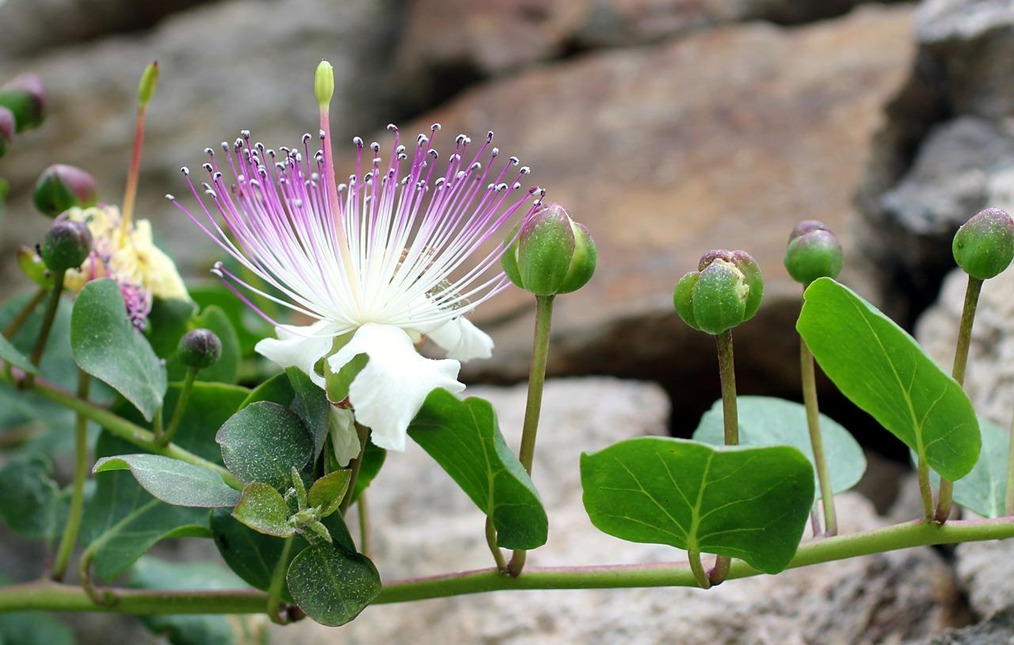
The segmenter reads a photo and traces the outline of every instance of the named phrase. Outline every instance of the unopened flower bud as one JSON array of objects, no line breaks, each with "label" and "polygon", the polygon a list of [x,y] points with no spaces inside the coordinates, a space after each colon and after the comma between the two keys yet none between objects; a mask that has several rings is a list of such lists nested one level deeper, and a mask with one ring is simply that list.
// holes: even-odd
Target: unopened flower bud
[{"label": "unopened flower bud", "polygon": [[21,132],[38,127],[45,119],[47,100],[47,95],[41,79],[36,74],[24,74],[17,77],[0,87],[0,106],[6,107],[13,113],[17,132]]},{"label": "unopened flower bud", "polygon": [[843,250],[835,234],[823,223],[815,220],[804,220],[796,225],[791,232],[784,261],[787,271],[796,282],[806,285],[821,277],[836,278],[841,271],[844,263]]},{"label": "unopened flower bud", "polygon": [[88,208],[95,205],[97,201],[97,191],[95,179],[88,173],[74,166],[57,164],[49,167],[41,174],[34,188],[33,199],[35,206],[41,213],[53,218],[72,207]]},{"label": "unopened flower bud", "polygon": [[159,67],[157,61],[145,67],[139,86],[139,102],[141,106],[145,106],[149,103],[155,92],[159,75]]},{"label": "unopened flower bud", "polygon": [[16,127],[16,123],[14,115],[7,107],[0,106],[0,159],[4,156],[9,146],[12,142]]},{"label": "unopened flower bud", "polygon": [[522,224],[520,233],[502,257],[502,266],[509,279],[516,285],[538,296],[550,296],[576,291],[590,280],[595,270],[597,259],[597,249],[588,231],[584,226],[573,221],[564,208],[558,204],[550,203],[544,205]]},{"label": "unopened flower bud", "polygon": [[92,236],[87,226],[81,222],[65,220],[53,224],[45,236],[41,249],[41,256],[47,267],[52,271],[59,274],[68,270],[79,268],[87,258],[92,249]]},{"label": "unopened flower bud", "polygon": [[750,255],[743,251],[732,251],[718,250],[706,253],[701,259],[698,271],[688,272],[678,283],[674,291],[674,306],[679,316],[692,328],[716,335],[734,327],[752,318],[758,312],[763,295],[763,277],[758,264]]},{"label": "unopened flower bud", "polygon": [[202,369],[212,366],[220,359],[222,351],[222,344],[219,338],[211,330],[201,328],[191,331],[184,335],[180,341],[177,350],[177,355],[182,365],[191,368]]},{"label": "unopened flower bud", "polygon": [[1004,271],[1011,263],[1014,258],[1014,219],[1006,212],[997,208],[988,208],[978,213],[961,226],[953,239],[952,250],[955,261],[968,275],[981,280],[992,278]]},{"label": "unopened flower bud", "polygon": [[326,108],[330,103],[334,90],[334,74],[333,67],[327,60],[322,60],[316,69],[314,81],[314,90],[318,105],[322,108]]}]

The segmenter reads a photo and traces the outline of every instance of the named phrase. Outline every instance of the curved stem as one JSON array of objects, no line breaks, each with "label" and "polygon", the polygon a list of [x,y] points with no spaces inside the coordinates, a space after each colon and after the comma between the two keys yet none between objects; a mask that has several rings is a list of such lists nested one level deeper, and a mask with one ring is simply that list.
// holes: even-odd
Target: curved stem
[{"label": "curved stem", "polygon": [[[689,567],[679,563],[562,567],[531,567],[520,577],[505,576],[493,568],[412,579],[387,581],[374,604],[397,603],[506,590],[639,588],[644,587],[699,587],[698,581]],[[133,614],[251,614],[265,612],[268,594],[249,590],[207,591],[171,591],[114,589],[116,604],[97,606],[80,587],[46,581],[0,587],[0,613],[14,611],[97,611]],[[855,534],[830,537],[803,544],[789,565],[790,569],[914,547],[1014,538],[1014,518],[952,521],[942,525],[917,521]],[[736,560],[731,563],[728,580],[763,575],[744,562]]]},{"label": "curved stem", "polygon": [[11,321],[3,331],[3,336],[9,340],[13,337],[34,312],[37,307],[42,301],[48,292],[46,288],[40,288]]},{"label": "curved stem", "polygon": [[282,602],[281,594],[285,584],[288,565],[294,538],[290,536],[284,540],[284,545],[280,558],[275,567],[269,589],[267,603],[267,614],[271,621],[277,624],[284,624],[288,622],[281,612]]},{"label": "curved stem", "polygon": [[491,518],[487,516],[485,524],[485,535],[487,544],[496,564],[497,569],[502,572],[507,572],[507,564],[502,551],[498,546],[496,540],[496,531]]},{"label": "curved stem", "polygon": [[[964,381],[972,331],[978,301],[982,286],[983,280],[969,276],[959,329],[954,361],[952,368],[952,377],[962,386]],[[953,482],[941,477],[935,520],[941,524],[947,521],[951,511],[953,500]]]},{"label": "curved stem", "polygon": [[[553,307],[555,296],[536,296],[536,316],[532,358],[530,368],[526,405],[519,456],[520,461],[530,476],[532,471],[548,358]],[[527,551],[514,549],[508,568],[509,575],[519,576],[525,565]]]},{"label": "curved stem", "polygon": [[703,566],[701,559],[701,553],[698,551],[689,551],[688,554],[689,565],[695,580],[700,588],[708,590],[711,586],[710,578]]},{"label": "curved stem", "polygon": [[[40,362],[59,307],[60,298],[62,293],[66,271],[60,271],[55,274],[54,279],[54,287],[50,293],[50,298],[47,304],[39,334],[38,336],[30,359],[32,364],[38,366]],[[30,384],[32,375],[28,375],[29,382]]]},{"label": "curved stem", "polygon": [[[221,476],[225,483],[240,491],[244,485],[227,469],[190,452],[172,443],[162,446],[157,443],[153,433],[103,408],[82,399],[42,379],[38,379],[31,385],[31,390],[41,397],[79,413],[89,420],[99,425],[114,435],[150,452],[180,460],[212,471]],[[0,371],[0,382],[17,383],[17,376],[24,374],[19,370],[15,370],[11,377]]]},{"label": "curved stem", "polygon": [[[72,487],[72,495],[66,525],[59,545],[52,572],[52,578],[58,581],[62,580],[76,544],[80,527],[84,502],[84,486],[88,472],[87,419],[79,412],[76,417],[75,434],[75,468]],[[78,396],[83,399],[88,399],[91,375],[79,369],[78,380]]]},{"label": "curved stem", "polygon": [[345,495],[339,507],[339,512],[344,516],[353,501],[355,489],[370,433],[369,429],[356,422],[356,427],[360,444],[360,454],[350,463],[351,474],[347,490]]},{"label": "curved stem", "polygon": [[193,367],[188,367],[186,374],[185,379],[181,387],[181,391],[171,418],[169,423],[161,437],[156,434],[160,444],[164,446],[171,442],[178,428],[186,409],[195,379],[199,370]]},{"label": "curved stem", "polygon": [[824,516],[824,531],[826,535],[837,535],[837,523],[833,492],[823,447],[823,440],[821,432],[815,376],[814,358],[805,340],[800,337],[802,388],[810,438],[819,485]]}]

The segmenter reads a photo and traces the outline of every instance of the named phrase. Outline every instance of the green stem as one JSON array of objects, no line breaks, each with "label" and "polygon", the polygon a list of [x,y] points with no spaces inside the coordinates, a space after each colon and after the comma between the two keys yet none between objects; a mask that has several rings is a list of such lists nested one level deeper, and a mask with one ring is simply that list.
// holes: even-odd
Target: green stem
[{"label": "green stem", "polygon": [[[952,371],[952,377],[962,386],[964,381],[973,325],[980,293],[983,284],[983,280],[969,276],[959,329],[957,343]],[[949,518],[953,501],[953,482],[941,477],[935,520],[942,524]]]},{"label": "green stem", "polygon": [[[723,405],[724,438],[726,446],[734,446],[739,444],[739,428],[732,331],[729,329],[716,336],[719,364],[720,381]],[[709,573],[709,580],[712,585],[721,584],[728,576],[731,564],[731,558],[719,555],[716,559],[715,565]]]},{"label": "green stem", "polygon": [[13,339],[14,336],[34,312],[37,307],[42,301],[48,292],[46,288],[40,288],[36,293],[19,312],[3,331],[3,336],[9,340]]},{"label": "green stem", "polygon": [[[76,545],[81,522],[84,500],[84,486],[88,472],[87,419],[79,412],[76,417],[75,434],[75,468],[72,487],[72,496],[67,520],[54,563],[52,573],[53,580],[61,581],[65,575],[71,556]],[[78,380],[78,396],[82,399],[88,399],[91,375],[79,369]]]},{"label": "green stem", "polygon": [[811,444],[818,478],[824,517],[824,533],[829,536],[837,534],[837,523],[833,492],[824,451],[820,422],[815,376],[814,358],[805,340],[800,337],[802,387]]},{"label": "green stem", "polygon": [[487,544],[496,564],[498,571],[507,572],[507,564],[503,554],[496,541],[496,531],[491,518],[487,516],[485,524],[485,535]]},{"label": "green stem", "polygon": [[[536,320],[526,405],[519,456],[520,461],[530,476],[532,471],[539,420],[547,367],[554,296],[536,296]],[[511,576],[519,576],[524,568],[526,559],[526,550],[514,550],[507,570]]]},{"label": "green stem", "polygon": [[365,489],[360,495],[356,502],[360,532],[360,551],[364,556],[369,557],[372,550],[370,524],[370,520]]},{"label": "green stem", "polygon": [[924,520],[927,522],[933,522],[934,516],[933,493],[929,476],[929,468],[924,459],[920,458],[918,465],[918,482],[923,503],[924,511]]},{"label": "green stem", "polygon": [[164,433],[160,438],[160,442],[163,446],[169,444],[172,440],[179,426],[186,408],[198,370],[198,368],[190,367],[187,371],[173,415]]},{"label": "green stem", "polygon": [[357,423],[356,427],[360,444],[360,453],[350,464],[351,474],[347,490],[345,495],[339,507],[339,512],[344,516],[352,502],[357,481],[369,437],[369,429]]},{"label": "green stem", "polygon": [[[41,397],[79,413],[89,420],[99,425],[114,435],[150,452],[183,461],[212,471],[222,477],[226,484],[238,490],[243,489],[243,484],[225,468],[198,456],[174,444],[162,446],[157,443],[153,433],[103,408],[82,399],[39,378],[32,386],[32,391]],[[9,378],[0,372],[0,381],[6,381],[11,384],[17,382],[16,377]],[[15,370],[15,376],[21,374],[20,370]]]},{"label": "green stem", "polygon": [[286,574],[294,538],[289,537],[284,539],[284,545],[280,558],[275,567],[269,589],[267,603],[267,614],[270,619],[277,624],[285,624],[289,621],[281,613],[282,601],[281,595],[286,581]]},{"label": "green stem", "polygon": [[[30,359],[32,364],[38,366],[40,362],[59,307],[60,298],[62,293],[66,271],[60,271],[55,274],[54,279],[54,287],[50,293],[50,297],[47,304],[39,334]],[[31,375],[28,375],[29,381],[31,383]]]},{"label": "green stem", "polygon": [[[616,565],[573,567],[531,567],[520,577],[509,577],[492,568],[413,579],[387,581],[374,604],[399,603],[504,590],[637,588],[646,587],[699,587],[698,581],[689,567],[678,562],[641,565]],[[98,611],[142,615],[161,614],[248,614],[265,612],[268,595],[248,590],[208,591],[170,591],[114,589],[117,602],[110,606],[96,606],[80,587],[45,581],[0,587],[0,613],[15,611]],[[955,521],[942,525],[917,521],[855,534],[830,537],[802,545],[789,565],[790,569],[915,547],[1014,538],[1014,520],[1007,518]],[[743,561],[732,561],[729,580],[763,575]]]},{"label": "green stem", "polygon": [[703,566],[701,559],[701,553],[698,551],[689,551],[688,556],[689,564],[691,571],[698,586],[703,589],[708,589],[712,586],[709,577]]}]

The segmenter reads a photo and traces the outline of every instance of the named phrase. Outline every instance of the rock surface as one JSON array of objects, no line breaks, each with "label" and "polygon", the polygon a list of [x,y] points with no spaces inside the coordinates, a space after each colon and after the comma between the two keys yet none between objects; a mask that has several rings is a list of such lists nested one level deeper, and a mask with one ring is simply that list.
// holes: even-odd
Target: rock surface
[{"label": "rock surface", "polygon": [[1014,607],[1010,607],[991,616],[979,624],[963,629],[949,632],[929,642],[929,645],[1010,645],[1014,640]]},{"label": "rock surface", "polygon": [[[957,595],[949,570],[931,549],[916,549],[790,571],[778,576],[732,581],[710,592],[684,588],[604,591],[512,592],[425,601],[421,603],[370,608],[339,633],[307,621],[275,631],[276,643],[330,644],[338,633],[349,644],[410,641],[466,643],[526,644],[623,642],[638,645],[678,642],[686,645],[737,643],[791,645],[862,642],[898,643],[927,638],[951,624]],[[683,554],[666,546],[622,543],[593,529],[582,508],[577,455],[634,435],[663,432],[668,407],[663,393],[656,386],[608,379],[575,379],[548,382],[534,476],[550,515],[550,543],[528,555],[531,565],[669,561],[683,559]],[[482,534],[483,517],[423,452],[412,447],[403,455],[393,455],[368,493],[375,538],[374,559],[385,578],[433,574],[454,569],[490,566],[490,558]],[[508,443],[516,446],[523,410],[524,388],[473,388],[470,393],[490,399],[497,408]],[[839,497],[839,514],[846,532],[883,526],[869,503],[855,494]]]},{"label": "rock surface", "polygon": [[[793,326],[798,311],[800,287],[789,280],[782,263],[788,232],[799,219],[820,218],[837,231],[850,251],[851,198],[885,99],[895,93],[910,63],[910,11],[906,8],[864,7],[837,21],[790,29],[758,24],[718,28],[648,48],[597,53],[489,83],[402,129],[411,133],[442,121],[445,132],[481,133],[491,126],[504,153],[517,155],[533,169],[532,179],[590,229],[600,250],[598,273],[582,291],[558,299],[553,322],[556,342],[550,354],[551,374],[605,373],[661,381],[674,396],[680,414],[684,405],[708,406],[719,394],[711,340],[681,324],[671,308],[672,286],[710,248],[744,248],[757,258],[766,276],[765,304],[757,318],[736,331],[738,378],[745,391],[791,395],[798,392],[798,365],[783,358],[799,353]],[[498,343],[493,359],[466,365],[468,377],[507,382],[526,376],[531,342],[532,300],[515,289],[480,308],[476,316]],[[865,286],[862,261],[850,255],[843,278],[875,302],[878,295]]]}]

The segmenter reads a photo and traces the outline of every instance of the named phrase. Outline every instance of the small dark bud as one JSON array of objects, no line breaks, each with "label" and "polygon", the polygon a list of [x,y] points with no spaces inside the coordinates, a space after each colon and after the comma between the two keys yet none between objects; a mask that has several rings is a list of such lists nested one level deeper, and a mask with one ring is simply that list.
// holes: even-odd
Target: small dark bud
[{"label": "small dark bud", "polygon": [[47,233],[40,250],[41,257],[47,267],[56,274],[79,268],[87,258],[92,248],[92,236],[87,226],[81,222],[69,221],[62,221],[54,224]]},{"label": "small dark bud", "polygon": [[522,225],[520,233],[502,257],[502,266],[509,279],[516,285],[538,296],[549,296],[577,291],[592,278],[597,262],[597,248],[587,229],[574,221],[560,204],[551,203],[543,206]]},{"label": "small dark bud", "polygon": [[17,132],[33,129],[41,125],[45,118],[47,102],[47,95],[41,79],[36,74],[22,74],[0,87],[0,105],[10,110],[14,114]]},{"label": "small dark bud", "polygon": [[685,274],[678,283],[674,291],[674,306],[681,319],[694,329],[717,335],[752,318],[759,310],[764,288],[762,273],[756,261],[744,251],[733,251],[717,250],[706,253],[701,259],[698,270]]},{"label": "small dark bud", "polygon": [[33,194],[34,205],[41,213],[54,218],[72,207],[86,208],[97,204],[97,189],[95,179],[88,173],[74,166],[59,164],[55,164],[43,171],[36,183]]},{"label": "small dark bud", "polygon": [[14,115],[8,108],[0,106],[0,159],[4,156],[13,139],[16,128],[16,123]]},{"label": "small dark bud", "polygon": [[1011,263],[1014,258],[1014,219],[1006,212],[997,208],[988,208],[978,213],[961,226],[953,239],[952,250],[955,261],[968,275],[981,280],[992,278],[1004,271]]},{"label": "small dark bud", "polygon": [[184,335],[178,345],[177,354],[180,361],[184,366],[193,368],[202,369],[212,366],[221,358],[222,346],[220,339],[211,331],[203,328],[194,330]]},{"label": "small dark bud", "polygon": [[843,250],[835,234],[824,224],[815,220],[805,220],[795,226],[790,236],[784,261],[785,266],[792,279],[806,286],[820,277],[836,278],[841,271],[844,263]]}]

